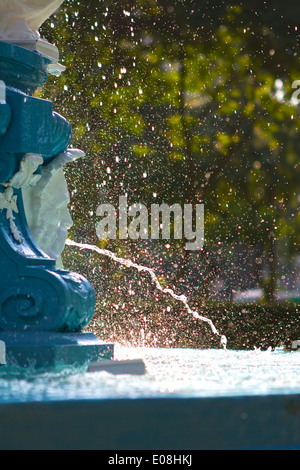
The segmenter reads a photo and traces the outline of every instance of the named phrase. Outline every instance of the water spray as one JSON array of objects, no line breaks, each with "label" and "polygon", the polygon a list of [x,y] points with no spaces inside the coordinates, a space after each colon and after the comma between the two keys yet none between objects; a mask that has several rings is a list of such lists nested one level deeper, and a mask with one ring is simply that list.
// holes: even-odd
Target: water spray
[{"label": "water spray", "polygon": [[167,288],[163,288],[158,279],[153,269],[142,265],[137,264],[127,259],[119,257],[114,253],[109,250],[100,248],[94,245],[78,243],[72,240],[68,239],[66,241],[66,245],[80,248],[80,250],[87,250],[94,251],[104,256],[108,257],[114,261],[128,268],[134,268],[141,272],[145,272],[149,274],[157,289],[163,293],[170,295],[174,299],[182,303],[186,309],[188,313],[197,319],[210,325],[212,331],[215,335],[220,336],[220,343],[225,351],[227,347],[227,339],[225,335],[221,335],[213,323],[211,319],[201,315],[196,311],[191,309],[188,303],[188,298],[184,295],[179,295],[175,293],[172,289]]}]

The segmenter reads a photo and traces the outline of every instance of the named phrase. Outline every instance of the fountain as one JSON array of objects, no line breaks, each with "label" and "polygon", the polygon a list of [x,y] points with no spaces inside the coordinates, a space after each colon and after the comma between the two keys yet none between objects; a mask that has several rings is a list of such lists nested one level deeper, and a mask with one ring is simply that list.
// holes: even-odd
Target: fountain
[{"label": "fountain", "polygon": [[0,304],[0,339],[6,345],[7,364],[16,363],[23,366],[34,363],[36,367],[47,367],[51,365],[74,363],[80,364],[103,357],[112,358],[113,346],[103,344],[93,335],[81,332],[94,313],[95,295],[88,281],[78,274],[63,270],[59,259],[64,247],[68,229],[72,223],[68,210],[69,197],[62,167],[68,162],[84,156],[82,151],[68,149],[72,135],[70,126],[66,119],[54,112],[52,103],[33,96],[34,91],[46,81],[49,73],[59,74],[64,68],[59,65],[57,48],[39,37],[38,28],[61,4],[60,0],[34,2],[21,0],[11,2],[0,1],[1,16],[0,25],[1,98],[0,109],[1,122],[0,159],[0,271],[1,281]]},{"label": "fountain", "polygon": [[[88,245],[67,241],[68,245],[84,249],[95,250],[114,261],[148,274],[159,290],[179,301],[196,318],[209,324],[213,332],[220,337],[223,348],[207,350],[128,348],[103,343],[93,335],[81,332],[93,317],[95,298],[93,289],[87,280],[78,274],[65,271],[61,264],[60,256],[66,242],[67,232],[72,222],[67,209],[69,197],[62,167],[71,160],[84,157],[80,150],[70,149],[71,127],[64,118],[53,111],[52,103],[33,97],[34,91],[46,81],[49,73],[60,74],[63,70],[56,47],[39,37],[38,29],[45,19],[61,5],[64,0],[0,0],[0,229],[0,424],[0,449],[104,449],[110,452],[106,463],[123,463],[113,451],[117,449],[156,450],[155,454],[143,454],[136,463],[179,463],[191,466],[194,461],[193,449],[300,449],[300,428],[298,416],[300,408],[299,353],[276,350],[239,351],[226,349],[226,339],[209,319],[200,315],[189,307],[186,297],[161,287],[153,270],[116,257],[113,253]],[[125,371],[122,367],[122,361],[129,365]],[[112,361],[113,353],[119,361]],[[164,452],[168,448],[168,461]]]}]

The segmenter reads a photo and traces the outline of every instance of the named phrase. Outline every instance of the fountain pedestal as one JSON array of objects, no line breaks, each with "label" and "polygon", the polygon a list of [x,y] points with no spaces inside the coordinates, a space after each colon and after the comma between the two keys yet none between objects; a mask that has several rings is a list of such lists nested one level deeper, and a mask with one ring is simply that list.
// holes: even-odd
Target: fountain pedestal
[{"label": "fountain pedestal", "polygon": [[46,332],[2,332],[0,335],[7,350],[1,353],[1,341],[0,344],[0,365],[5,353],[5,361],[7,365],[15,365],[26,368],[31,367],[38,369],[45,369],[54,368],[62,366],[71,366],[78,367],[86,365],[96,360],[112,359],[113,355],[113,345],[102,344],[93,334],[87,333],[74,333]]},{"label": "fountain pedestal", "polygon": [[[94,314],[95,296],[91,284],[80,275],[58,268],[57,260],[52,258],[37,242],[28,226],[28,218],[37,218],[36,210],[42,211],[41,199],[48,198],[51,209],[43,219],[45,226],[37,225],[36,231],[47,247],[63,234],[67,234],[67,229],[53,213],[61,210],[61,203],[42,190],[58,166],[62,173],[62,166],[73,154],[68,149],[72,136],[70,124],[61,116],[54,112],[51,102],[33,96],[34,91],[46,81],[51,67],[51,59],[37,52],[6,42],[0,42],[0,341],[5,341],[7,364],[16,363],[23,366],[33,364],[39,367],[66,364],[79,364],[104,358],[111,359],[113,354],[112,345],[103,344],[93,335],[81,332]],[[24,195],[27,190],[30,194],[26,199],[28,207],[24,207]],[[65,212],[68,202],[68,197],[63,203]],[[57,234],[49,229],[57,226]],[[56,186],[55,193],[60,191]]]}]

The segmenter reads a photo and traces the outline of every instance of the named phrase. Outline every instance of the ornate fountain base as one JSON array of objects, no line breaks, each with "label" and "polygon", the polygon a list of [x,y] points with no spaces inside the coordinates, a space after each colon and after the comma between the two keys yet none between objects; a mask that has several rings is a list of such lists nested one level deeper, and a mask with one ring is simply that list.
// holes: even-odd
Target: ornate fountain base
[{"label": "ornate fountain base", "polygon": [[71,126],[63,117],[54,112],[52,102],[35,97],[33,92],[47,81],[49,70],[53,65],[50,58],[35,51],[0,41],[0,364],[15,365],[23,367],[48,368],[68,365],[79,366],[104,359],[113,359],[113,346],[102,342],[93,335],[82,331],[92,318],[95,308],[95,294],[88,280],[77,274],[59,268],[58,260],[64,245],[66,233],[72,222],[68,210],[69,196],[62,168],[64,164],[83,153],[68,149],[72,138]]},{"label": "ornate fountain base", "polygon": [[22,367],[47,368],[47,369],[62,366],[81,366],[103,359],[113,359],[113,345],[104,343],[90,333],[67,333],[45,332],[11,332],[7,331],[5,332],[0,332],[0,365],[1,363],[1,358],[4,359],[5,351],[1,356],[1,341],[5,343],[6,349],[6,357],[2,364],[6,363],[7,367],[16,365]]}]

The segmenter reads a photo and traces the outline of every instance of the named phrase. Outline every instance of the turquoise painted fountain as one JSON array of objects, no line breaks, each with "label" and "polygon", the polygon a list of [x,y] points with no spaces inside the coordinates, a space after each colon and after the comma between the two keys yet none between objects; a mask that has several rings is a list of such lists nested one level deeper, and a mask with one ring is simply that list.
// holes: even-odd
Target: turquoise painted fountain
[{"label": "turquoise painted fountain", "polygon": [[30,1],[18,0],[9,2],[0,1],[0,87],[1,91],[0,108],[0,314],[0,339],[6,345],[6,362],[25,366],[33,363],[38,367],[47,367],[53,365],[78,363],[112,357],[112,346],[103,344],[92,334],[80,333],[93,316],[95,303],[94,291],[88,281],[79,274],[65,271],[61,268],[59,259],[64,247],[68,229],[72,223],[68,210],[69,197],[62,167],[68,162],[83,156],[83,152],[69,149],[72,137],[72,130],[67,120],[54,111],[52,102],[34,97],[34,93],[47,79],[49,73],[59,74],[63,68],[58,62],[58,52],[55,46],[40,38],[37,30],[47,17],[57,9],[62,1]]},{"label": "turquoise painted fountain", "polygon": [[[103,343],[93,335],[81,332],[93,316],[95,297],[91,285],[81,275],[63,270],[60,259],[72,221],[67,209],[69,197],[62,167],[70,161],[84,156],[80,150],[69,149],[72,134],[69,122],[54,111],[52,103],[32,96],[36,89],[46,82],[49,73],[60,74],[63,70],[56,47],[39,38],[38,28],[61,4],[63,0],[0,0],[0,365],[0,449],[106,449],[111,463],[121,463],[115,450],[155,450],[155,455],[144,454],[138,464],[165,463],[192,465],[191,449],[300,449],[300,353],[279,351],[177,350],[123,348]],[[123,370],[121,362],[132,361],[138,355],[147,369]],[[169,451],[170,459],[159,458],[159,450]]]}]

